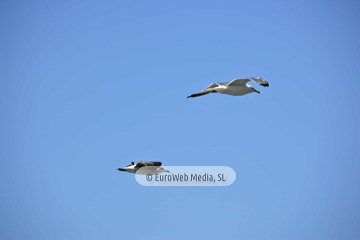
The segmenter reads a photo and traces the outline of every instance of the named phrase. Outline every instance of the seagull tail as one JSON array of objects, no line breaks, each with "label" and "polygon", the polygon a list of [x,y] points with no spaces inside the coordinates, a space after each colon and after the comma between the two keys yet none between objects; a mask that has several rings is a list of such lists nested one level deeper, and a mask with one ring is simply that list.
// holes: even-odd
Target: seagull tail
[{"label": "seagull tail", "polygon": [[123,171],[127,171],[121,168],[117,168],[116,170]]},{"label": "seagull tail", "polygon": [[202,96],[210,93],[210,91],[203,91],[205,92],[201,92],[193,94],[187,97],[188,98],[192,98]]}]

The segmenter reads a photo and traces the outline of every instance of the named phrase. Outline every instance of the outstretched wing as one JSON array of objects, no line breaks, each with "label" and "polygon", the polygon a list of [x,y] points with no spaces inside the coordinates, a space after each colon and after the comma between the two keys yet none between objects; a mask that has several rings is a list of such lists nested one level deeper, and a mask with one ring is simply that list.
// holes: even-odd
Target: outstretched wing
[{"label": "outstretched wing", "polygon": [[132,163],[128,165],[124,168],[134,167],[136,164],[133,162],[130,162]]},{"label": "outstretched wing", "polygon": [[150,161],[137,161],[139,162],[135,162],[135,168],[140,168],[146,166],[161,166],[162,164],[162,162]]},{"label": "outstretched wing", "polygon": [[201,91],[201,92],[193,94],[187,97],[188,98],[192,98],[201,96],[211,93],[212,89],[217,87],[220,86],[220,83],[213,83],[211,84],[206,88]]},{"label": "outstretched wing", "polygon": [[266,80],[262,78],[258,78],[252,77],[253,78],[248,78],[236,79],[230,82],[227,86],[244,86],[247,82],[252,81],[253,81],[263,86],[268,87],[269,85],[269,84]]},{"label": "outstretched wing", "polygon": [[220,86],[220,84],[218,83],[213,83],[211,84],[206,88],[203,90],[202,91],[202,92],[207,90],[210,89]]},{"label": "outstretched wing", "polygon": [[265,79],[261,78],[257,78],[253,77],[249,79],[251,79],[251,80],[265,87],[269,87],[269,84]]}]

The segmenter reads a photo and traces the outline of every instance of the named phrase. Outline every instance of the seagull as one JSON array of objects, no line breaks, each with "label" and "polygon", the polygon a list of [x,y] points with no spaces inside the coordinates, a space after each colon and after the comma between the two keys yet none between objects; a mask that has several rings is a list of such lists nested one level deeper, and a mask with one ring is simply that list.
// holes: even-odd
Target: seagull
[{"label": "seagull", "polygon": [[[145,175],[149,174],[153,175],[158,174],[164,172],[171,172],[167,170],[165,170],[162,166],[161,168],[162,162],[150,161],[139,161],[135,162],[131,162],[131,164],[123,168],[119,168],[116,170],[123,171],[130,173]],[[138,173],[137,171],[141,168],[141,169]]]},{"label": "seagull", "polygon": [[265,87],[269,87],[269,83],[264,79],[262,78],[258,78],[252,77],[250,78],[246,78],[236,79],[230,82],[213,83],[203,90],[201,92],[193,94],[187,97],[188,98],[192,98],[197,97],[211,93],[220,93],[235,96],[240,96],[245,95],[249,93],[254,92],[260,93],[261,92],[257,90],[251,86],[246,84],[247,82],[252,81],[257,83]]}]

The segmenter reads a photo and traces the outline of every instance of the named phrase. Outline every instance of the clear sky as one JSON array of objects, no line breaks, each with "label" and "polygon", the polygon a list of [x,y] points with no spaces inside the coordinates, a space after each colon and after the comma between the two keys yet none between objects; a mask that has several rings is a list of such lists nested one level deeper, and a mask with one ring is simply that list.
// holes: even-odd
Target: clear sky
[{"label": "clear sky", "polygon": [[[69,239],[325,239],[360,239],[359,217],[360,123],[359,99],[360,53],[359,1],[284,1],[75,1],[60,1],[1,1],[0,6],[1,33],[0,45],[1,99],[0,238],[26,240]],[[236,182],[226,187],[146,187],[136,183],[134,175],[114,170],[139,160],[160,161],[169,166],[230,166],[237,174]],[[264,77],[271,85],[267,88],[251,83],[261,94],[253,93],[239,97],[216,94],[190,99],[185,98],[214,82],[222,82],[245,77]]]}]

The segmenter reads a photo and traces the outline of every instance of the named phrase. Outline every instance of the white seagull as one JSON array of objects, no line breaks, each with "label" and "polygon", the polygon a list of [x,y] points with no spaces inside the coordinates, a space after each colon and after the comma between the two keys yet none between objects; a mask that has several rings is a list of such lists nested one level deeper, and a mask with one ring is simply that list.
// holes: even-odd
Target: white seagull
[{"label": "white seagull", "polygon": [[201,92],[193,94],[187,97],[187,98],[191,98],[200,96],[205,95],[211,93],[219,93],[226,94],[234,96],[240,96],[245,95],[249,93],[254,92],[260,93],[261,92],[257,90],[251,86],[246,84],[247,82],[252,81],[257,83],[265,87],[269,87],[269,83],[264,79],[263,78],[259,78],[251,77],[252,78],[248,78],[236,79],[230,82],[213,83],[203,90]]},{"label": "white seagull", "polygon": [[150,161],[139,161],[135,162],[131,162],[131,164],[123,168],[119,168],[116,170],[123,171],[130,173],[145,175],[149,174],[153,175],[158,174],[164,172],[171,172],[167,170],[165,170],[162,166],[161,168],[162,162]]}]

